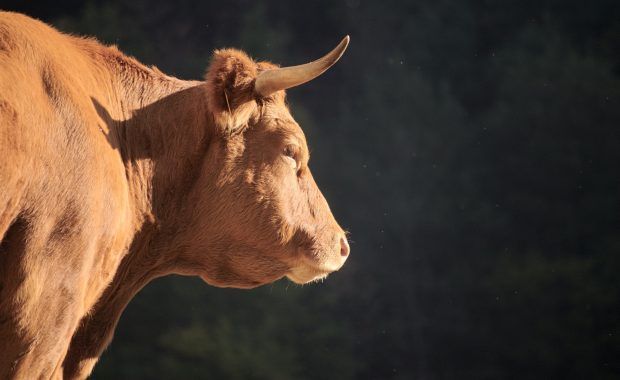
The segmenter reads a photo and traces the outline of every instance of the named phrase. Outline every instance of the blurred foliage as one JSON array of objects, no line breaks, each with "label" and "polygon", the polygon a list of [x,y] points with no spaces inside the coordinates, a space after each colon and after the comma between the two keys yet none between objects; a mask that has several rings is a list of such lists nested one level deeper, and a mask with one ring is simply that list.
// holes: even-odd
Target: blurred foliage
[{"label": "blurred foliage", "polygon": [[492,1],[384,1],[228,2],[156,1],[134,0],[51,3],[15,2],[6,6],[41,18],[68,32],[92,35],[168,73],[187,78],[201,78],[213,49],[228,46],[243,48],[253,56],[291,66],[318,57],[348,33],[353,41],[342,61],[320,79],[288,92],[293,111],[309,136],[313,172],[342,225],[352,231],[352,257],[343,269],[323,283],[300,287],[284,281],[251,291],[209,288],[199,280],[175,277],[155,281],[136,297],[123,316],[114,341],[94,371],[94,378],[342,379],[529,378],[618,378],[620,374],[620,225],[620,45],[620,2],[609,0],[590,2],[550,0]]}]

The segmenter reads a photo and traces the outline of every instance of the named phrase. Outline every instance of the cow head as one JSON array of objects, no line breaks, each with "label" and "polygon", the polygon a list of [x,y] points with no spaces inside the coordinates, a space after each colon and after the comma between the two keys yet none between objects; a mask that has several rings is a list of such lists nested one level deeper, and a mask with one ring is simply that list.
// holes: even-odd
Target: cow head
[{"label": "cow head", "polygon": [[199,226],[191,229],[198,235],[191,238],[192,254],[185,258],[199,268],[198,272],[205,281],[216,286],[252,287],[271,282],[285,276],[297,283],[305,283],[323,278],[343,265],[349,253],[349,246],[344,232],[335,220],[326,201],[315,183],[308,165],[309,152],[303,131],[292,117],[286,104],[284,90],[315,78],[336,62],[345,50],[349,40],[347,36],[334,50],[319,60],[304,65],[282,68],[266,62],[255,62],[242,52],[231,49],[216,51],[206,74],[205,90],[209,113],[216,132],[204,162],[199,183],[195,223]]}]

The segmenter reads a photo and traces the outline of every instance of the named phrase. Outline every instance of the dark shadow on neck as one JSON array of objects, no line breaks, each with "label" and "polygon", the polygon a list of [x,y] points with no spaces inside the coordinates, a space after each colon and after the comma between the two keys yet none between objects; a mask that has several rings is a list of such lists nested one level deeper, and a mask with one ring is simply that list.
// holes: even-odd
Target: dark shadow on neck
[{"label": "dark shadow on neck", "polygon": [[[115,120],[105,106],[95,99],[90,98],[96,111],[107,127],[106,139],[113,148],[119,151],[127,171],[128,180],[148,181],[151,183],[139,183],[141,193],[137,196],[150,197],[150,213],[160,222],[164,221],[177,210],[187,206],[187,196],[200,176],[202,166],[213,136],[213,127],[204,96],[204,89],[198,85],[171,94],[133,112],[129,120]],[[134,177],[130,171],[140,171]],[[146,188],[150,188],[152,193],[146,194]]]},{"label": "dark shadow on neck", "polygon": [[[204,92],[199,84],[173,93],[137,110],[133,110],[130,118],[126,120],[114,120],[107,108],[96,99],[91,97],[94,108],[107,127],[107,132],[103,131],[109,144],[115,149],[120,151],[124,161],[134,161],[145,158],[156,159],[163,156],[179,157],[182,153],[187,153],[187,147],[191,151],[191,143],[186,146],[182,146],[184,142],[191,142],[195,146],[210,137],[210,125]],[[174,151],[175,148],[184,149],[184,152]]]}]

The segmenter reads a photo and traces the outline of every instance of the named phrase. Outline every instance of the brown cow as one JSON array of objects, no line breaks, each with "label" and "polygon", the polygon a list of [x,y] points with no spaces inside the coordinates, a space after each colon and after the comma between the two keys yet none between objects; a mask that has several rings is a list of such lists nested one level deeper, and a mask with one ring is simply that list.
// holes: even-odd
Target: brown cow
[{"label": "brown cow", "polygon": [[348,37],[322,59],[300,66],[281,68],[266,62],[255,62],[240,50],[216,50],[204,81],[184,81],[170,77],[96,41],[65,35],[42,23],[20,14],[1,12],[0,25],[0,378],[30,379],[47,378],[86,378],[109,341],[122,311],[134,295],[152,279],[172,273],[201,277],[207,283],[222,287],[251,288],[286,277],[297,283],[315,281],[340,268],[350,252],[344,233],[334,219],[308,168],[308,150],[303,132],[291,116],[285,102],[284,90],[319,76],[340,58],[348,43]]}]

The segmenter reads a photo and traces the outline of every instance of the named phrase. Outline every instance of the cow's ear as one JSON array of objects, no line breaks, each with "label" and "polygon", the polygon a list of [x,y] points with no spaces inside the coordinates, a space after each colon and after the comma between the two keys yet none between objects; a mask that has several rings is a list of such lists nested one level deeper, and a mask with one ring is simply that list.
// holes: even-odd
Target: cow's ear
[{"label": "cow's ear", "polygon": [[215,50],[213,57],[206,74],[207,101],[209,109],[212,114],[217,127],[227,135],[246,125],[256,110],[256,105],[254,91],[254,84],[257,74],[257,64],[243,52],[235,49]]}]

